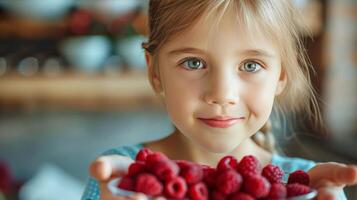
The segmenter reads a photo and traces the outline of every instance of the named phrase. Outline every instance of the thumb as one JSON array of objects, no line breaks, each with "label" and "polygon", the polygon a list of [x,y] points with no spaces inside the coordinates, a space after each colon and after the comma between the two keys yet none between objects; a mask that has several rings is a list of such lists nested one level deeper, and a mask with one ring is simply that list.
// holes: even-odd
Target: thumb
[{"label": "thumb", "polygon": [[124,156],[116,155],[111,155],[107,156],[102,156],[93,161],[90,165],[89,169],[90,175],[99,181],[109,181],[112,177],[117,176],[122,176],[127,173],[127,171],[129,166],[133,161],[132,159]]},{"label": "thumb", "polygon": [[330,163],[325,163],[319,164],[317,165],[308,172],[310,176],[311,184],[313,187],[332,186],[338,186],[353,185],[357,183],[357,167],[354,165],[348,165],[332,162],[328,162]]}]

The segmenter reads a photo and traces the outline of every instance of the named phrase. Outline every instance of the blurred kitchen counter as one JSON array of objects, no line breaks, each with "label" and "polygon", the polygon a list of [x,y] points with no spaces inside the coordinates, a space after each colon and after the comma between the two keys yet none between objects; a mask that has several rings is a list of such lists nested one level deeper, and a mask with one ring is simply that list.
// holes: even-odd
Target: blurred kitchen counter
[{"label": "blurred kitchen counter", "polygon": [[10,74],[0,77],[0,107],[5,108],[16,108],[59,107],[72,108],[88,110],[103,110],[115,108],[125,108],[154,106],[160,106],[160,102],[151,88],[145,72],[128,72],[111,75],[97,74],[84,74],[73,72],[66,72],[58,76],[50,77],[41,74],[28,77],[22,76],[15,74]]}]

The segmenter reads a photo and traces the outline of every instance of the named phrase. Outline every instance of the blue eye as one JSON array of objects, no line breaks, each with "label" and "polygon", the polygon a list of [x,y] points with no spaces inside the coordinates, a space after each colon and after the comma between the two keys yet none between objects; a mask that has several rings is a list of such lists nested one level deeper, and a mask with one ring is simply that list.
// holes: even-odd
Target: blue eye
[{"label": "blue eye", "polygon": [[204,62],[200,59],[194,58],[190,58],[186,60],[181,64],[185,67],[183,68],[185,68],[189,70],[193,70],[202,69],[204,66]]},{"label": "blue eye", "polygon": [[250,61],[246,62],[245,62],[241,68],[240,69],[240,70],[253,73],[257,72],[262,68],[260,64],[256,62]]}]

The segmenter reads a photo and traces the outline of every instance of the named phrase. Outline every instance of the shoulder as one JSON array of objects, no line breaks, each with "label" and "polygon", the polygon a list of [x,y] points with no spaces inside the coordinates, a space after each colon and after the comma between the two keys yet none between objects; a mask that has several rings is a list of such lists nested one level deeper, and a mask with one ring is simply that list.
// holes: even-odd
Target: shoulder
[{"label": "shoulder", "polygon": [[120,155],[129,157],[133,159],[134,160],[136,155],[138,152],[143,146],[142,144],[137,144],[135,145],[131,145],[123,146],[107,150],[101,155]]},{"label": "shoulder", "polygon": [[273,154],[272,159],[272,164],[276,165],[282,168],[285,172],[290,173],[294,171],[299,170],[307,171],[309,170],[316,165],[316,162],[309,160],[304,159],[302,158],[294,157],[290,157],[282,156],[277,154]]}]

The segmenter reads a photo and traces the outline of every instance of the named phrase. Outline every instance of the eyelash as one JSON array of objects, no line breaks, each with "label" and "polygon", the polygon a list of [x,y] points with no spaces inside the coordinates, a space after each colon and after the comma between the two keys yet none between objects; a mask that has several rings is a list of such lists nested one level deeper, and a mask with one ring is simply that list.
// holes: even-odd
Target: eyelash
[{"label": "eyelash", "polygon": [[[185,62],[190,61],[200,61],[203,65],[203,67],[199,69],[204,69],[206,68],[206,64],[204,60],[198,57],[188,57],[184,59],[183,58],[183,62],[182,60],[179,65],[182,66],[183,66]],[[240,69],[243,67],[244,67],[244,65],[250,62],[257,64],[260,66],[260,69],[254,72],[249,72],[252,73],[256,73],[262,69],[263,67],[264,69],[264,64],[262,64],[258,61],[254,60],[245,60],[241,65],[240,63],[239,70],[241,71],[245,71]],[[198,69],[188,69],[187,67],[183,67],[187,70],[191,71],[200,70]]]}]

